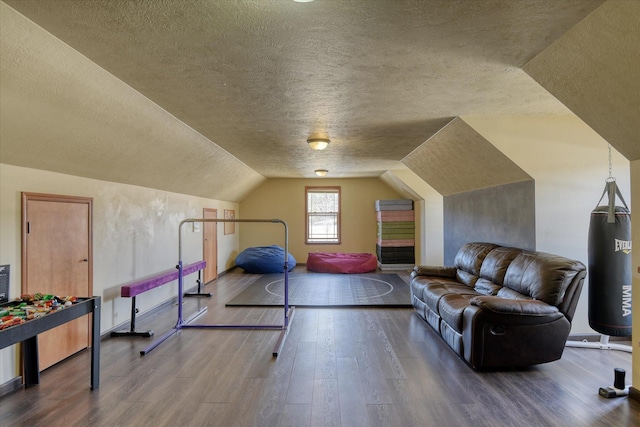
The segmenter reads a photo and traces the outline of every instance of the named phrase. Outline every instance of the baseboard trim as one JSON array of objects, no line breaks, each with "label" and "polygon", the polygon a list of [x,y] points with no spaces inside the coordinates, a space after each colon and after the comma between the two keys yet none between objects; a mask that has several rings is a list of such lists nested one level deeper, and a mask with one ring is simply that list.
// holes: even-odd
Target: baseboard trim
[{"label": "baseboard trim", "polygon": [[219,277],[223,276],[239,267],[236,266],[233,266],[223,271],[218,273],[218,277]]},{"label": "baseboard trim", "polygon": [[22,388],[23,387],[22,382],[22,377],[18,376],[8,381],[0,386],[0,398]]}]

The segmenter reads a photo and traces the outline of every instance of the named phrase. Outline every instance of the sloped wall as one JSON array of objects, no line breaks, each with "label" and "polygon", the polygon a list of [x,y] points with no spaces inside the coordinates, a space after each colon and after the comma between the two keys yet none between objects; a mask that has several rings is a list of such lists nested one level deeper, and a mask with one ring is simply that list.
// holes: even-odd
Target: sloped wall
[{"label": "sloped wall", "polygon": [[238,201],[264,181],[264,177],[126,84],[0,1],[0,17],[2,66],[0,70],[0,149],[3,163],[108,181],[221,200]]},{"label": "sloped wall", "polygon": [[640,15],[640,1],[615,1],[611,0],[606,2],[532,60],[523,68],[526,72],[610,143],[629,160],[640,160],[640,144],[637,139],[640,134],[640,72],[640,26],[638,22]]},{"label": "sloped wall", "polygon": [[531,180],[530,176],[516,164],[497,149],[481,135],[460,118],[455,118],[435,135],[430,138],[411,153],[402,159],[403,163],[437,191],[444,196],[516,182]]}]

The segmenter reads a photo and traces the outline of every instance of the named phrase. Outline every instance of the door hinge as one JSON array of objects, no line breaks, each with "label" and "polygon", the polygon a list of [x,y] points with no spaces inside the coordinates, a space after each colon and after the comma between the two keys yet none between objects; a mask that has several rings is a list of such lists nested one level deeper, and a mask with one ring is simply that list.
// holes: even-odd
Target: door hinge
[{"label": "door hinge", "polygon": [[30,232],[30,222],[27,222],[27,234],[31,233]]}]

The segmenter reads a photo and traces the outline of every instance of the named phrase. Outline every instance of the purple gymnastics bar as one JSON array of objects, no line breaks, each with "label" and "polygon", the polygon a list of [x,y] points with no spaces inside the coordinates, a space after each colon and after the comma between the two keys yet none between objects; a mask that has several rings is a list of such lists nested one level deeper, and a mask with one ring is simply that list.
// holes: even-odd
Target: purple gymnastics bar
[{"label": "purple gymnastics bar", "polygon": [[[140,352],[141,356],[147,354],[182,329],[190,328],[211,329],[233,329],[256,330],[281,330],[280,334],[273,351],[273,357],[277,357],[281,351],[288,333],[288,329],[294,314],[294,307],[289,307],[288,300],[288,228],[287,223],[279,219],[199,219],[192,218],[182,220],[179,225],[178,252],[179,257],[178,266],[178,319],[176,325],[168,332],[160,337],[146,348]],[[183,318],[183,275],[184,277],[182,258],[182,226],[187,223],[202,223],[204,222],[235,222],[239,223],[243,222],[256,223],[281,223],[284,227],[284,238],[285,242],[284,253],[284,317],[282,325],[276,325],[210,324],[191,324],[191,322],[204,313],[207,309],[206,307],[202,308],[185,321]]]}]

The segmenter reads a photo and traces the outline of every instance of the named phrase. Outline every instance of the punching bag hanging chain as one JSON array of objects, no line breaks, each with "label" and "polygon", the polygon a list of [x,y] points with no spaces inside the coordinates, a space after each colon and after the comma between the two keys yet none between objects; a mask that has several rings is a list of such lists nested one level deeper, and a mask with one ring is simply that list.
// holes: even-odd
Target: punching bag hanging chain
[{"label": "punching bag hanging chain", "polygon": [[609,194],[609,198],[608,223],[615,223],[615,192],[617,188],[615,181],[615,179],[612,175],[612,155],[611,144],[608,144],[608,150],[609,172],[609,176],[606,181],[608,187],[607,190]]},{"label": "punching bag hanging chain", "polygon": [[612,174],[612,148],[610,144],[608,146],[608,156],[609,176],[607,180],[607,182],[615,181],[615,179]]},{"label": "punching bag hanging chain", "polygon": [[610,143],[608,148],[609,152],[609,176],[606,180],[605,188],[601,197],[596,206],[597,207],[605,196],[605,194],[608,195],[608,214],[607,223],[615,223],[615,200],[616,194],[622,202],[625,208],[628,210],[628,207],[618,187],[617,187],[615,178],[612,175],[612,160],[611,147]]}]

